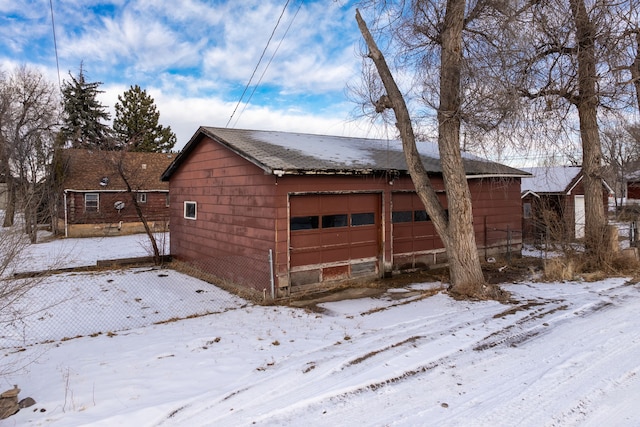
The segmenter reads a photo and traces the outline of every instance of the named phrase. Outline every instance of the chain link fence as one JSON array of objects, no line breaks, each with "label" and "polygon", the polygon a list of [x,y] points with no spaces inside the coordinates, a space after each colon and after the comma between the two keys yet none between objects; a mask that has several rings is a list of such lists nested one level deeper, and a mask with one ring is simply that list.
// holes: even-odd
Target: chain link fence
[{"label": "chain link fence", "polygon": [[102,334],[116,334],[122,331],[241,308],[250,303],[245,300],[214,285],[169,268],[136,267],[132,268],[37,275],[33,277],[3,279],[0,287],[17,287],[19,296],[11,303],[0,306],[0,348],[16,348],[46,342],[52,342],[83,336],[92,336]]}]

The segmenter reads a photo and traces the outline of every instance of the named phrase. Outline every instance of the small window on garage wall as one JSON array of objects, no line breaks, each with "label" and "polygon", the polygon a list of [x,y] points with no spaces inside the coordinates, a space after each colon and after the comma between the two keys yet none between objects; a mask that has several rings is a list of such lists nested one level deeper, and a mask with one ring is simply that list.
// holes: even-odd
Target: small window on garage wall
[{"label": "small window on garage wall", "polygon": [[528,219],[532,217],[532,207],[531,203],[525,203],[527,202],[523,203],[523,217]]},{"label": "small window on garage wall", "polygon": [[197,202],[193,201],[185,201],[184,204],[184,218],[186,219],[190,219],[195,220],[197,217]]},{"label": "small window on garage wall", "polygon": [[147,201],[147,193],[137,193],[137,199],[138,203],[146,203]]}]

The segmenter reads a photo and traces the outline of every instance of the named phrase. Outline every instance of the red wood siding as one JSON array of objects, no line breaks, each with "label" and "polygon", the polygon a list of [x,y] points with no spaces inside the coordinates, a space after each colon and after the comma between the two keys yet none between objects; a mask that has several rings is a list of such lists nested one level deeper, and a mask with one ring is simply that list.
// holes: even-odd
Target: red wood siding
[{"label": "red wood siding", "polygon": [[474,217],[474,227],[477,245],[484,250],[485,257],[495,253],[497,248],[505,247],[509,240],[513,250],[519,250],[522,240],[522,208],[520,196],[520,184],[519,179],[512,179],[494,180],[484,179],[482,180],[470,180],[469,184],[472,197],[472,206]]},{"label": "red wood siding", "polygon": [[[259,168],[216,143],[205,140],[197,146],[191,154],[190,161],[185,163],[172,175],[170,183],[171,205],[171,255],[180,260],[188,261],[221,278],[262,291],[270,285],[268,257],[270,249],[274,248],[275,236],[276,206],[274,196],[276,180],[274,176],[267,175]],[[183,213],[185,200],[197,202],[197,220],[185,219]]]},{"label": "red wood siding", "polygon": [[627,185],[627,198],[630,199],[640,199],[640,183],[638,182],[628,182]]},{"label": "red wood siding", "polygon": [[[132,201],[131,196],[137,197],[137,193],[101,192],[90,192],[99,195],[99,205],[97,211],[86,211],[85,206],[85,192],[68,192],[66,198],[66,216],[68,224],[97,224],[127,222],[137,222],[139,219]],[[168,192],[146,192],[146,203],[139,203],[143,213],[147,221],[169,221],[169,208],[167,204],[167,198]],[[63,205],[58,211],[59,218],[65,218],[64,197],[61,201]],[[119,211],[113,205],[118,201],[123,201],[125,207]]]}]

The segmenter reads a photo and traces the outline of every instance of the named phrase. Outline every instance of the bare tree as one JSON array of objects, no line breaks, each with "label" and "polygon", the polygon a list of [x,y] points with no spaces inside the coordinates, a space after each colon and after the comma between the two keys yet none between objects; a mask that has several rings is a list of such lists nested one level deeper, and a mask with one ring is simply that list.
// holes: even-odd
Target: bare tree
[{"label": "bare tree", "polygon": [[[421,161],[416,146],[412,120],[403,96],[396,83],[384,56],[378,47],[360,13],[356,11],[356,19],[368,49],[368,56],[374,63],[386,92],[375,102],[376,112],[380,113],[387,109],[393,110],[410,174],[417,192],[445,246],[448,258],[452,293],[466,297],[494,298],[499,297],[499,290],[486,284],[481,267],[473,227],[473,218],[470,194],[460,151],[461,104],[462,46],[462,35],[465,22],[466,0],[447,0],[445,9],[434,7],[430,11],[439,23],[438,42],[441,49],[439,79],[439,105],[437,109],[438,143],[445,187],[450,215],[446,215]],[[444,16],[436,15],[444,9]]]},{"label": "bare tree", "polygon": [[640,127],[623,123],[622,124],[605,126],[602,133],[603,157],[610,170],[610,176],[614,179],[610,182],[614,185],[616,209],[619,207],[619,203],[625,192],[625,177],[631,170],[634,165],[637,167],[640,156]]},{"label": "bare tree", "polygon": [[7,227],[13,225],[16,208],[16,203],[20,202],[25,215],[25,230],[34,243],[37,235],[37,213],[48,193],[46,181],[47,166],[51,163],[55,134],[58,121],[59,101],[54,85],[47,81],[40,72],[23,67],[17,69],[7,78],[0,81],[0,166],[6,180],[8,195],[7,207],[3,225]]},{"label": "bare tree", "polygon": [[609,55],[609,62],[611,70],[620,85],[624,87],[628,87],[632,88],[632,103],[636,113],[640,112],[640,1],[636,0],[621,0],[611,5],[614,9],[615,29],[611,37]]},{"label": "bare tree", "polygon": [[[119,178],[126,188],[125,192],[128,196],[139,220],[142,224],[151,246],[154,264],[158,265],[162,264],[162,255],[155,236],[154,231],[149,223],[148,215],[143,208],[138,197],[139,193],[147,189],[150,181],[149,175],[138,160],[138,155],[160,155],[160,153],[144,153],[132,152],[125,150],[101,150],[103,160],[109,167]],[[159,181],[159,176],[155,178]]]},{"label": "bare tree", "polygon": [[521,83],[516,83],[519,93],[543,110],[553,110],[562,112],[562,122],[565,127],[577,126],[580,137],[585,194],[585,246],[598,264],[605,261],[611,251],[607,244],[610,240],[605,208],[603,201],[603,156],[598,111],[602,108],[625,108],[620,86],[615,80],[609,65],[620,40],[618,36],[623,22],[616,17],[630,5],[630,1],[610,2],[587,2],[583,0],[543,0],[530,3],[529,7],[518,18],[518,25],[522,28],[519,55],[520,60],[513,71]]}]

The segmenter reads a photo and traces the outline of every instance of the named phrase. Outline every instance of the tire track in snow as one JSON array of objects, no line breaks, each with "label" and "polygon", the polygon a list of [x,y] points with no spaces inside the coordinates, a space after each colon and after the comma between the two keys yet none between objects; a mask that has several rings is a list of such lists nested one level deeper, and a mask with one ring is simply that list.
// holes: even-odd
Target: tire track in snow
[{"label": "tire track in snow", "polygon": [[[490,322],[495,329],[482,328],[483,320],[494,316],[496,306],[470,321],[469,317],[457,320],[456,315],[445,314],[387,325],[381,328],[369,329],[363,326],[360,334],[351,334],[352,339],[339,345],[333,344],[302,354],[291,355],[269,366],[252,385],[231,391],[224,395],[199,396],[167,419],[166,424],[176,425],[268,423],[296,419],[296,415],[319,411],[326,406],[335,410],[334,419],[340,419],[340,407],[349,412],[356,401],[371,397],[404,381],[427,381],[449,369],[463,379],[468,369],[486,368],[491,373],[497,368],[489,363],[496,359],[489,353],[522,352],[530,346],[544,345],[538,338],[561,331],[563,324],[577,318],[587,324],[591,316],[605,315],[616,307],[615,301],[621,286],[609,289],[586,292],[598,298],[578,307],[560,299],[540,301],[502,316],[498,322]],[[498,384],[487,399],[495,402],[495,410],[483,413],[488,425],[515,425],[523,422],[523,411],[532,413],[528,420],[540,421],[555,416],[560,420],[569,418],[563,411],[571,411],[565,407],[552,407],[551,413],[543,413],[567,388],[563,383],[575,378],[591,379],[582,374],[587,359],[595,355],[578,351],[557,357],[564,357],[560,368],[537,367],[534,372],[527,372],[514,379],[528,382],[527,391],[539,396],[533,409],[530,402],[518,402],[507,384]],[[472,420],[477,400],[463,399],[457,411],[447,410],[464,418],[465,412]],[[591,392],[597,397],[596,388],[583,395],[588,400]],[[573,407],[579,408],[581,404],[579,399],[572,401]],[[444,415],[451,425],[462,425]],[[436,326],[448,323],[449,327],[440,330]],[[365,412],[372,409],[370,404],[361,408]],[[626,298],[638,300],[637,289],[635,295]],[[383,312],[367,316],[384,316]],[[424,333],[434,327],[433,333]],[[480,351],[470,351],[481,346]]]},{"label": "tire track in snow", "polygon": [[[419,345],[433,344],[446,339],[451,341],[460,340],[459,336],[469,335],[473,327],[467,318],[457,320],[455,314],[443,312],[408,321],[383,326],[375,329],[365,329],[359,334],[350,334],[352,339],[339,345],[333,343],[303,354],[292,355],[283,360],[279,360],[259,374],[259,378],[250,386],[231,391],[224,396],[200,396],[194,401],[174,410],[166,420],[168,424],[192,423],[202,413],[216,414],[208,422],[221,422],[229,417],[247,421],[253,417],[274,416],[282,411],[274,408],[286,407],[286,411],[312,404],[363,389],[373,388],[407,375],[407,365],[417,372],[427,370],[439,365],[450,352],[457,352],[458,348],[444,348],[443,353],[427,364],[419,351]],[[486,319],[494,316],[499,305],[476,305],[477,309]],[[319,395],[318,388],[331,384],[330,388]],[[379,385],[371,383],[371,377],[382,379]],[[384,312],[366,315],[368,317],[385,316]],[[450,324],[446,329],[436,329],[435,325]],[[466,338],[467,347],[478,338]],[[256,395],[263,396],[257,406],[255,402]],[[213,399],[217,401],[204,405],[200,402]],[[484,331],[474,331],[477,336],[484,335]],[[408,352],[413,354],[410,358],[406,356]],[[386,376],[381,374],[376,371],[386,372]],[[425,334],[431,328],[434,332]]]},{"label": "tire track in snow", "polygon": [[[611,324],[612,328],[619,328],[621,332],[613,333],[601,330],[602,320],[594,321],[591,316],[614,317],[616,313],[607,311],[618,307],[610,302],[619,296],[602,294],[600,300],[567,310],[580,324],[581,335],[577,337],[571,335],[576,326],[564,330],[565,319],[555,322],[549,333],[553,334],[553,342],[564,342],[561,348],[550,349],[548,369],[545,360],[541,360],[533,372],[523,372],[511,381],[528,384],[522,393],[514,394],[507,384],[498,385],[490,396],[484,397],[494,407],[489,411],[484,411],[485,416],[479,418],[468,415],[480,425],[507,426],[515,425],[582,426],[591,415],[593,404],[621,387],[628,387],[630,383],[638,380],[639,362],[625,356],[630,352],[635,353],[640,345],[640,333],[635,326]],[[545,354],[540,348],[545,346],[544,342],[534,340],[525,348],[533,354]],[[593,335],[603,335],[605,343],[597,349],[588,347]],[[633,303],[640,308],[640,299],[635,294]],[[624,292],[619,288],[610,292]],[[472,408],[467,409],[473,414]]]}]

